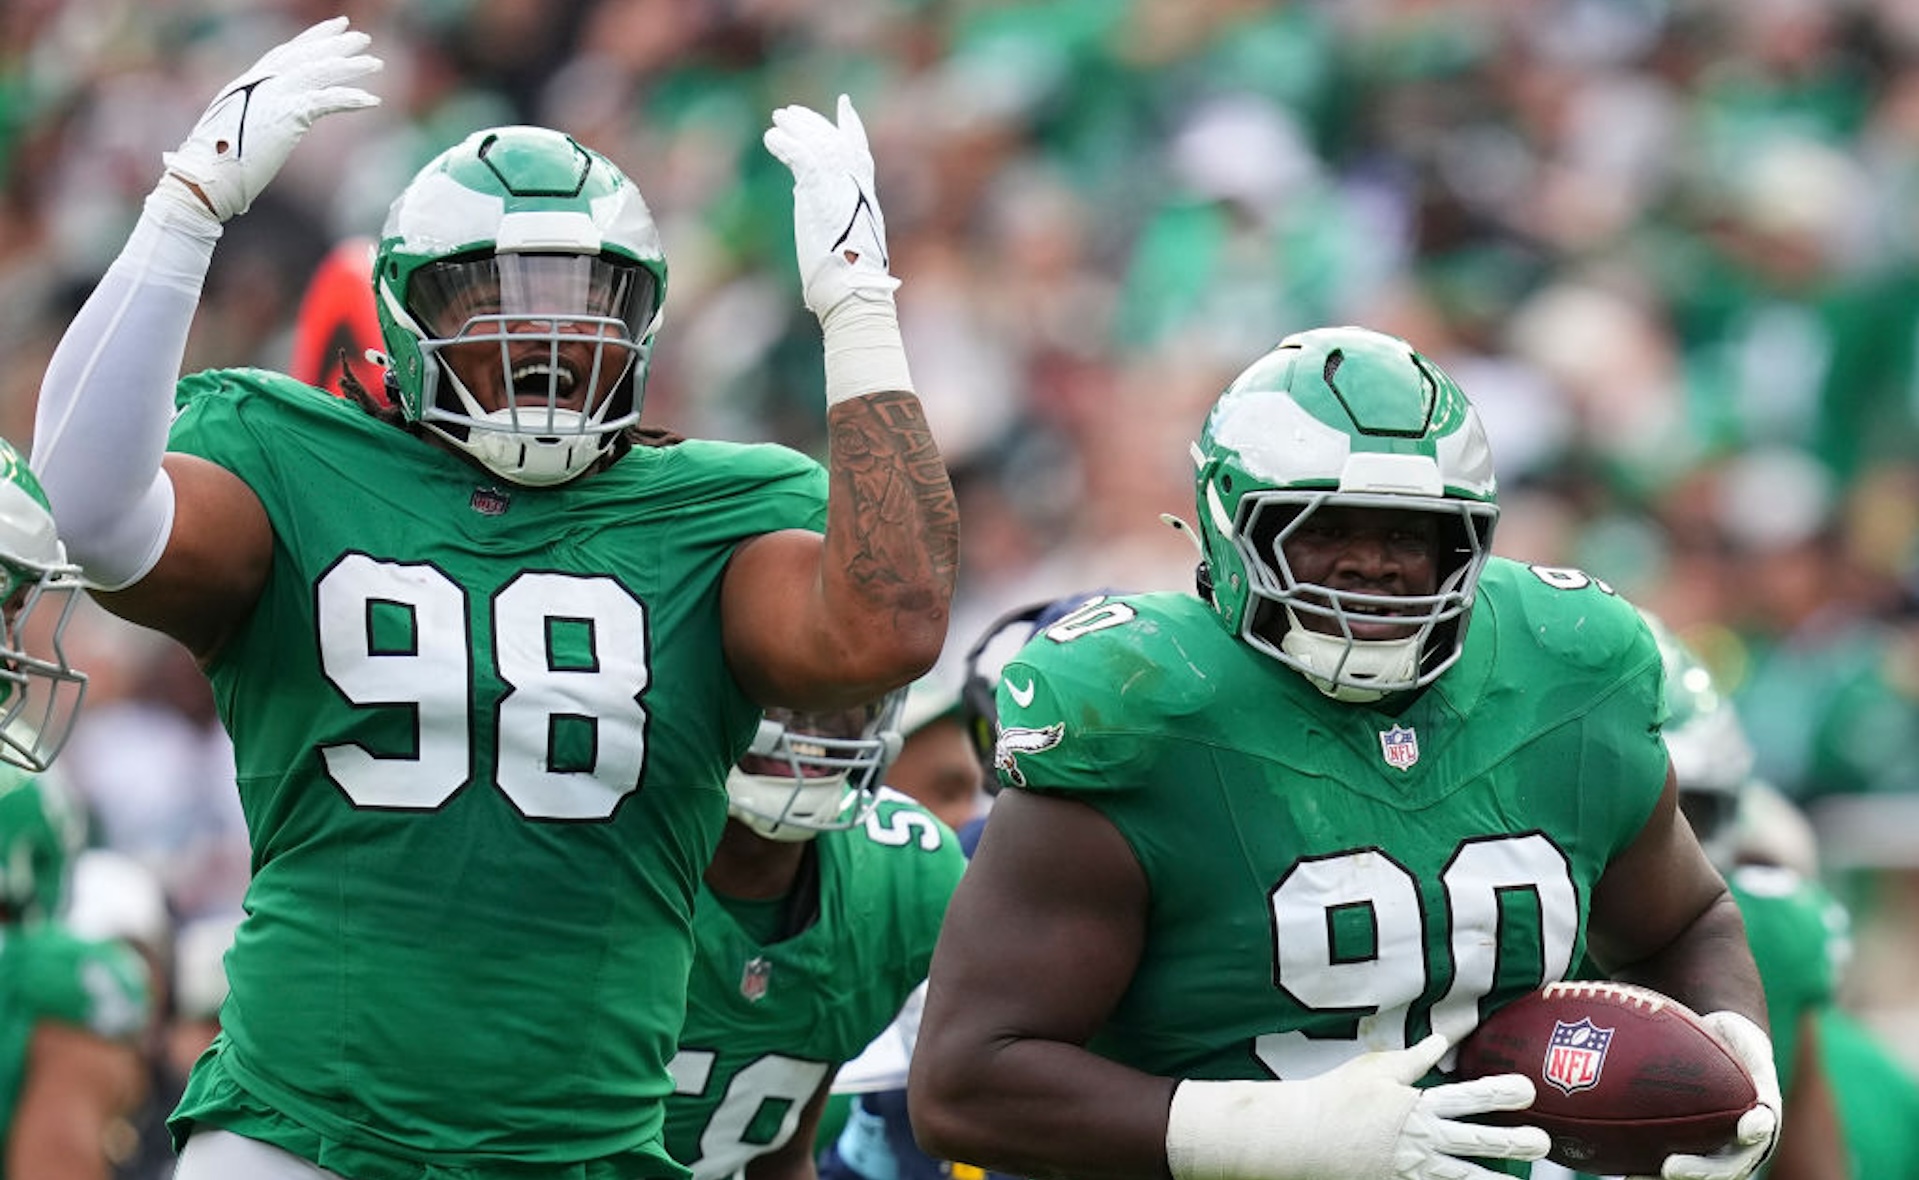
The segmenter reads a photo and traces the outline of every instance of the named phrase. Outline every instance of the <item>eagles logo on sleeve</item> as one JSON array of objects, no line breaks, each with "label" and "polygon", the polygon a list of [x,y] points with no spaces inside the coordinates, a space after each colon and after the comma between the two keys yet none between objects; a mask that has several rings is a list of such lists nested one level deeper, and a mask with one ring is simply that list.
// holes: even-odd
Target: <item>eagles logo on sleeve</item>
[{"label": "eagles logo on sleeve", "polygon": [[1017,757],[1022,754],[1036,754],[1058,746],[1063,739],[1064,723],[1055,723],[1039,729],[1011,727],[1001,728],[995,748],[994,765],[1014,787],[1026,787],[1027,780],[1017,764]]}]

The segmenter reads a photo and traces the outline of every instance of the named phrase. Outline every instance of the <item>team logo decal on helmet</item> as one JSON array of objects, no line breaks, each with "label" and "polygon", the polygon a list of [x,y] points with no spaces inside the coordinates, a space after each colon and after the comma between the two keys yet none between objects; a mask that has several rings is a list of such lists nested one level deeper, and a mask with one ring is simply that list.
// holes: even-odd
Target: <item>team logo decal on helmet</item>
[{"label": "team logo decal on helmet", "polygon": [[[1490,453],[1479,418],[1457,385],[1438,367],[1397,338],[1361,328],[1341,327],[1304,332],[1288,338],[1237,377],[1215,403],[1194,450],[1202,585],[1223,623],[1244,642],[1304,675],[1323,692],[1341,700],[1364,701],[1426,685],[1457,660],[1498,512]],[[1439,529],[1437,592],[1413,596],[1358,593],[1299,581],[1289,566],[1282,546],[1317,512],[1327,507],[1416,511],[1431,514]],[[1354,621],[1382,615],[1404,623],[1411,633],[1400,639],[1358,639]]]}]

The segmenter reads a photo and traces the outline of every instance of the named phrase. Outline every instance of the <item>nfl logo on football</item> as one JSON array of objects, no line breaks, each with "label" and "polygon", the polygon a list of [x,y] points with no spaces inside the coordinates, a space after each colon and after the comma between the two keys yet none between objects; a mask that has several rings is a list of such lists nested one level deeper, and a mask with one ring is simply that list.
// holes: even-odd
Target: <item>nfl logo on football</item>
[{"label": "nfl logo on football", "polygon": [[1379,733],[1383,758],[1388,765],[1403,771],[1410,769],[1419,759],[1420,755],[1416,731],[1409,727],[1395,725],[1392,729]]},{"label": "nfl logo on football", "polygon": [[1597,1085],[1608,1046],[1613,1035],[1614,1029],[1595,1027],[1588,1018],[1572,1024],[1557,1021],[1548,1043],[1543,1072],[1544,1079],[1568,1095],[1578,1090],[1588,1089]]}]

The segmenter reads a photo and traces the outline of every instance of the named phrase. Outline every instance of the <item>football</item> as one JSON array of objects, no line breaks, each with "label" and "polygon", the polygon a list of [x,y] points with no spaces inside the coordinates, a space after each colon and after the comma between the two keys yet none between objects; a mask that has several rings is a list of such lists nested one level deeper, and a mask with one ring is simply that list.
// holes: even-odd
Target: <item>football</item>
[{"label": "football", "polygon": [[1558,982],[1518,998],[1483,1021],[1457,1048],[1456,1071],[1461,1080],[1508,1073],[1522,1073],[1533,1080],[1537,1094],[1531,1109],[1480,1116],[1481,1121],[1539,1127],[1551,1136],[1553,1147],[1547,1158],[1574,1170],[1599,1175],[1656,1176],[1666,1155],[1711,1153],[1731,1143],[1740,1117],[1758,1101],[1754,1084],[1742,1066],[1689,1008],[1653,990],[1614,982]]}]

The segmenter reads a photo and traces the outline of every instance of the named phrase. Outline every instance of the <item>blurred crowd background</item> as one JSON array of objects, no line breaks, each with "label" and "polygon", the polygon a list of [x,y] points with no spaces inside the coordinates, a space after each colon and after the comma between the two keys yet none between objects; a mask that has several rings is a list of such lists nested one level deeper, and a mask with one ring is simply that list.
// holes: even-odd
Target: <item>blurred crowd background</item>
[{"label": "blurred crowd background", "polygon": [[[1747,722],[1761,775],[1811,818],[1819,868],[1856,914],[1845,1001],[1919,1064],[1919,395],[1919,4],[1888,0],[5,0],[0,23],[0,434],[27,444],[39,374],[65,323],[117,251],[161,165],[215,89],[297,28],[344,10],[375,38],[382,107],[323,121],[217,252],[186,366],[286,365],[294,310],[312,268],[338,240],[377,233],[387,204],[421,163],[471,130],[506,121],[555,125],[611,156],[638,182],[661,226],[672,274],[645,417],[686,434],[778,441],[824,455],[818,328],[801,304],[791,245],[790,177],[759,143],[772,108],[853,95],[872,138],[913,372],[961,494],[964,550],[959,606],[942,678],[988,620],[1013,605],[1087,588],[1190,589],[1195,551],[1160,514],[1191,515],[1190,439],[1224,381],[1290,330],[1350,321],[1401,334],[1455,375],[1484,414],[1501,480],[1501,553],[1589,570],[1664,618],[1713,666]],[[79,656],[95,685],[66,765],[94,807],[97,839],[155,872],[176,921],[234,907],[248,871],[230,757],[196,668],[172,645],[93,610]]]}]

